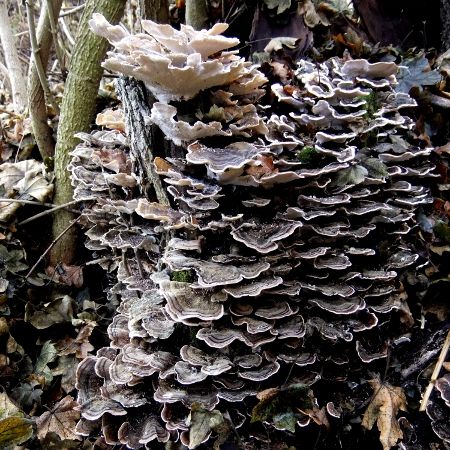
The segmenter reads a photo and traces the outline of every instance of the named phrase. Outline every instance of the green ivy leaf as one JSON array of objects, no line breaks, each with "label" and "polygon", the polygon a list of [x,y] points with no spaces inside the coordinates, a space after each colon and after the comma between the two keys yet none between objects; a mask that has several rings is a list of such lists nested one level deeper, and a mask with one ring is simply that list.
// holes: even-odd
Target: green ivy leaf
[{"label": "green ivy leaf", "polygon": [[295,433],[295,429],[297,421],[296,415],[291,411],[287,411],[287,412],[274,415],[273,418],[273,424],[276,429],[281,430],[286,430]]},{"label": "green ivy leaf", "polygon": [[338,173],[333,185],[341,187],[348,185],[356,185],[364,182],[365,178],[369,173],[367,169],[361,165],[356,165],[342,170]]},{"label": "green ivy leaf", "polygon": [[359,162],[367,169],[369,177],[378,179],[382,179],[386,178],[389,174],[386,166],[383,162],[376,158],[367,158]]},{"label": "green ivy leaf", "polygon": [[50,383],[53,378],[52,373],[48,366],[50,362],[54,361],[58,354],[58,353],[54,345],[50,341],[46,341],[43,346],[40,354],[36,362],[35,373],[44,377],[47,383]]},{"label": "green ivy leaf", "polygon": [[193,404],[190,415],[187,420],[187,424],[189,427],[189,449],[193,449],[195,448],[207,440],[211,432],[224,423],[224,419],[222,413],[216,410],[210,411],[203,408],[197,404]]}]

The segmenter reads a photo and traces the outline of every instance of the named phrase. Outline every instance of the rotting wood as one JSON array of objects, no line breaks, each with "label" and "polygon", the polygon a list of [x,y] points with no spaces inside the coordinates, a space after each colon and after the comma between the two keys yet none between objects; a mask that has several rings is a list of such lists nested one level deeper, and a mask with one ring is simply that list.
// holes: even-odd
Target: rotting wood
[{"label": "rotting wood", "polygon": [[171,205],[159,177],[156,173],[153,164],[154,157],[152,147],[155,142],[154,135],[151,127],[145,124],[145,117],[151,115],[151,105],[146,91],[141,82],[135,80],[127,77],[128,78],[120,78],[117,82],[117,92],[122,101],[125,117],[126,128],[130,141],[130,149],[136,163],[139,167],[138,172],[146,174],[148,183],[141,184],[141,188],[145,191],[150,184],[153,188],[158,202],[165,205]]}]

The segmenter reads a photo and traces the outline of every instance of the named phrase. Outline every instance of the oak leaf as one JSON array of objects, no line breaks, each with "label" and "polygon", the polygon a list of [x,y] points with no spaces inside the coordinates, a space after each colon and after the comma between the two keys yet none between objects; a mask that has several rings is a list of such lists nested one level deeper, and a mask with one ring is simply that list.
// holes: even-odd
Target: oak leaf
[{"label": "oak leaf", "polygon": [[44,412],[41,416],[36,419],[37,431],[38,438],[41,440],[45,438],[48,433],[52,432],[57,434],[61,440],[80,440],[80,438],[75,432],[76,423],[80,417],[80,412],[76,410],[78,404],[72,397],[68,395],[58,402],[51,411]]},{"label": "oak leaf", "polygon": [[392,386],[386,383],[382,383],[376,379],[368,381],[374,391],[374,395],[365,412],[362,422],[362,426],[369,430],[371,430],[376,421],[380,434],[380,441],[384,450],[388,450],[397,444],[398,440],[403,438],[403,434],[396,417],[399,410],[406,411],[406,398],[402,388]]}]

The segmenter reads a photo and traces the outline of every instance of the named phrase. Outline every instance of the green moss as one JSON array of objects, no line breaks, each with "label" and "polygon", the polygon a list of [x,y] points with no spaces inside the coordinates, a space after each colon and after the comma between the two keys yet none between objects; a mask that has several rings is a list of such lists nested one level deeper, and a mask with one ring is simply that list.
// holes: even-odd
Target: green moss
[{"label": "green moss", "polygon": [[172,281],[188,283],[192,283],[195,279],[193,270],[179,270],[181,271],[176,271],[172,272],[170,276],[171,280]]},{"label": "green moss", "polygon": [[296,152],[296,156],[299,161],[303,163],[312,163],[318,155],[318,153],[313,146],[306,146]]}]

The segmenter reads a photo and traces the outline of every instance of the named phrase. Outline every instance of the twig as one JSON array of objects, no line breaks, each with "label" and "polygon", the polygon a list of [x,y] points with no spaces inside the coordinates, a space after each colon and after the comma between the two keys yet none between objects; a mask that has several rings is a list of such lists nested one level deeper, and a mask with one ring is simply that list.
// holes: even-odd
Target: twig
[{"label": "twig", "polygon": [[70,15],[79,11],[83,10],[85,6],[85,4],[83,4],[78,6],[63,12],[59,15],[60,18],[65,16]]},{"label": "twig", "polygon": [[61,238],[64,234],[78,222],[81,218],[81,216],[77,218],[72,222],[53,240],[49,246],[45,251],[39,258],[38,260],[29,271],[25,277],[25,280],[27,280],[49,252],[52,248]]},{"label": "twig", "polygon": [[64,72],[66,68],[64,64],[64,60],[59,43],[58,36],[58,32],[56,24],[55,17],[51,0],[46,0],[47,12],[50,24],[51,34],[52,32],[54,46],[56,55],[61,71]]},{"label": "twig", "polygon": [[[76,200],[60,205],[56,206],[50,209],[37,214],[30,217],[18,223],[17,226],[21,226],[47,215],[59,210],[76,204],[80,202],[86,200]],[[79,213],[79,211],[74,211],[70,210],[75,213]]]},{"label": "twig", "polygon": [[49,203],[44,203],[36,201],[25,200],[21,199],[14,199],[0,198],[0,203],[20,203],[33,205],[40,206],[44,206],[52,208],[56,206],[55,204]]},{"label": "twig", "polygon": [[29,31],[28,30],[24,30],[26,31],[19,32],[15,34],[14,33],[14,37],[19,37],[24,36],[29,34]]},{"label": "twig", "polygon": [[66,36],[68,41],[72,47],[75,45],[75,41],[70,32],[64,19],[60,17],[59,20],[59,22],[63,31]]},{"label": "twig", "polygon": [[37,72],[48,103],[51,104],[55,112],[55,113],[59,115],[59,108],[56,102],[54,97],[49,88],[45,72],[39,52],[40,51],[38,46],[34,21],[33,17],[32,8],[30,4],[30,0],[25,1],[26,6],[31,46],[32,48],[34,63],[36,67]]},{"label": "twig", "polygon": [[450,347],[450,329],[449,329],[437,362],[428,385],[423,396],[420,406],[419,411],[425,411],[430,396],[433,390],[435,383],[438,378],[439,374],[447,355],[448,351]]}]

